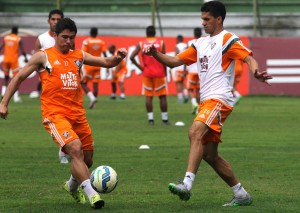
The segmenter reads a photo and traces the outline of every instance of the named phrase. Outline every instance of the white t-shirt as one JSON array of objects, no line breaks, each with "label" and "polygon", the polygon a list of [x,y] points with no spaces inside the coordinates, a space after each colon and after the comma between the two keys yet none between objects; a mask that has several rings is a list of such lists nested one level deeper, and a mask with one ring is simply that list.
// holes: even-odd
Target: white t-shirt
[{"label": "white t-shirt", "polygon": [[247,56],[251,54],[251,51],[244,46],[236,35],[224,30],[216,36],[210,37],[210,36],[198,38],[191,46],[196,49],[196,56],[194,51],[183,53],[179,57],[188,64],[192,64],[192,61],[188,59],[190,54],[193,58],[193,60],[196,60],[198,73],[200,80],[200,103],[209,99],[217,99],[230,106],[233,106],[234,101],[232,91],[234,79],[235,60],[244,60]]},{"label": "white t-shirt", "polygon": [[55,45],[55,41],[54,37],[52,37],[49,33],[49,31],[46,32],[38,36],[39,42],[40,40],[41,49],[44,49],[49,48]]}]

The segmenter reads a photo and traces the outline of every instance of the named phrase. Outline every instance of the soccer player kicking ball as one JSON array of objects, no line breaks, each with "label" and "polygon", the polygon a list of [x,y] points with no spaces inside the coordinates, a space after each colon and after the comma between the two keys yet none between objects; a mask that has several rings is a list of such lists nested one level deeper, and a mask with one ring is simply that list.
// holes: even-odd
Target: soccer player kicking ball
[{"label": "soccer player kicking ball", "polygon": [[90,173],[89,169],[92,165],[93,148],[93,142],[92,133],[86,117],[83,105],[81,86],[81,67],[83,63],[94,66],[113,67],[117,65],[127,56],[127,50],[122,48],[118,50],[116,55],[108,58],[96,57],[80,50],[71,50],[75,40],[77,29],[75,22],[68,18],[63,18],[57,23],[55,33],[55,46],[35,53],[19,74],[12,79],[0,104],[0,114],[1,118],[6,119],[8,114],[8,105],[11,98],[22,82],[34,71],[39,70],[39,74],[43,88],[41,96],[42,117],[43,125],[56,143],[67,153],[71,156],[71,178],[64,184],[63,188],[79,203],[86,203],[84,193],[86,194],[92,207],[98,209],[104,207],[104,202],[96,191],[92,187],[90,181]]},{"label": "soccer player kicking ball", "polygon": [[259,72],[257,61],[252,57],[252,52],[243,45],[238,37],[232,33],[224,30],[223,24],[226,14],[225,6],[220,1],[210,1],[203,4],[201,8],[201,12],[202,24],[205,31],[209,36],[200,38],[191,46],[186,50],[174,57],[163,54],[157,51],[154,46],[147,47],[142,51],[146,54],[151,55],[163,64],[172,68],[184,64],[189,65],[197,62],[200,84],[200,110],[196,117],[189,131],[190,147],[186,173],[183,181],[178,184],[170,183],[168,187],[171,192],[177,195],[183,200],[189,200],[194,179],[203,158],[232,189],[234,194],[234,198],[222,206],[234,206],[249,205],[253,202],[250,194],[245,190],[235,175],[230,164],[218,153],[218,146],[220,142],[221,131],[225,120],[229,115],[233,108],[234,100],[232,90],[234,79],[234,64],[235,60],[243,60],[249,67],[249,69],[257,80],[267,83],[267,80],[273,78],[265,71]]}]

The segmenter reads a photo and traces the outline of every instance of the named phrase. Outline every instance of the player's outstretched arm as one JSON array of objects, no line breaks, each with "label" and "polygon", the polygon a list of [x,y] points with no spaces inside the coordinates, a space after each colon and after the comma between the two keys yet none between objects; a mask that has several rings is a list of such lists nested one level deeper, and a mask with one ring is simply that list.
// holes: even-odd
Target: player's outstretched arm
[{"label": "player's outstretched arm", "polygon": [[171,68],[172,68],[185,64],[179,57],[175,56],[170,56],[162,53],[156,50],[156,49],[153,44],[152,46],[147,47],[143,49],[144,54],[151,56],[152,56],[161,63]]},{"label": "player's outstretched arm", "polygon": [[270,75],[265,71],[259,71],[258,65],[257,61],[251,56],[249,55],[245,58],[244,62],[248,63],[249,69],[253,74],[256,79],[260,81],[268,84],[269,85],[271,84],[266,80],[272,79],[272,76]]},{"label": "player's outstretched arm", "polygon": [[127,51],[125,48],[121,48],[117,50],[117,54],[113,56],[109,57],[99,57],[93,56],[90,54],[86,52],[85,51],[84,60],[84,64],[90,65],[93,66],[104,67],[109,68],[114,67],[120,63],[126,56],[127,55]]}]

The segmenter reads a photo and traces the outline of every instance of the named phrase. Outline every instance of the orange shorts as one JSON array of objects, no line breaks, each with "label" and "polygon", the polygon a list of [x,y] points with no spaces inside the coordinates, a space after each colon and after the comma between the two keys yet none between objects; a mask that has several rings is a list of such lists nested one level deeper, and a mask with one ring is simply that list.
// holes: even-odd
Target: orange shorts
[{"label": "orange shorts", "polygon": [[84,77],[83,82],[86,83],[90,81],[92,81],[94,83],[98,83],[101,79],[100,72],[101,68],[97,67],[93,67],[89,66],[90,67],[85,67],[83,73],[84,73]]},{"label": "orange shorts", "polygon": [[190,73],[188,74],[187,89],[200,89],[200,82],[199,77],[197,73]]},{"label": "orange shorts", "polygon": [[167,84],[166,79],[165,77],[159,78],[155,78],[143,77],[143,92],[145,96],[152,96],[156,95],[158,96],[167,95]]},{"label": "orange shorts", "polygon": [[222,128],[225,121],[232,111],[233,108],[224,104],[220,101],[215,99],[210,99],[201,103],[200,106],[199,112],[194,121],[201,121],[207,125],[210,129],[210,130],[204,137],[204,144],[211,141],[214,142],[222,142],[220,138],[221,138]]},{"label": "orange shorts", "polygon": [[82,150],[93,150],[94,148],[94,142],[92,136],[92,132],[87,120],[85,117],[79,118],[75,119],[77,120],[72,120],[64,116],[58,115],[54,115],[52,116],[44,117],[43,122],[44,128],[46,129],[53,139],[58,145],[61,149],[64,145],[76,139],[80,139],[80,140],[82,144]]},{"label": "orange shorts", "polygon": [[20,69],[18,61],[14,62],[3,62],[3,65],[2,65],[5,76],[9,76],[9,72],[11,69],[13,76],[16,76]]},{"label": "orange shorts", "polygon": [[112,73],[112,76],[115,76],[115,78],[112,78],[112,82],[116,83],[120,82],[124,82],[125,80],[126,75],[127,71],[128,70],[121,70],[117,73],[116,74],[114,70]]},{"label": "orange shorts", "polygon": [[184,71],[182,70],[176,70],[175,73],[175,77],[174,81],[177,82],[183,82],[185,78]]}]

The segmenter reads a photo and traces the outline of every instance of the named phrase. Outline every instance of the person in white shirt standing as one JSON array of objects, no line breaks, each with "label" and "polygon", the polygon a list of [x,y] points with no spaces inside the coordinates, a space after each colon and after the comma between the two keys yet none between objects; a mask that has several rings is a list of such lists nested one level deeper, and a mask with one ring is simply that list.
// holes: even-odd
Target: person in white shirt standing
[{"label": "person in white shirt standing", "polygon": [[218,1],[209,1],[201,5],[201,17],[203,27],[208,36],[200,38],[186,50],[174,57],[158,52],[153,45],[148,47],[144,48],[143,52],[148,55],[152,56],[163,64],[172,68],[184,64],[190,65],[197,62],[198,72],[200,80],[200,110],[196,117],[189,131],[190,147],[186,173],[183,181],[178,184],[171,183],[167,186],[172,193],[178,195],[181,200],[189,200],[193,182],[194,180],[202,159],[207,162],[222,179],[232,188],[234,195],[233,199],[222,206],[238,206],[249,205],[253,202],[250,194],[245,190],[235,175],[231,166],[218,152],[218,146],[221,141],[221,131],[225,120],[229,115],[233,109],[234,99],[232,92],[234,77],[235,60],[241,60],[245,62],[256,79],[262,82],[269,83],[266,81],[273,77],[265,71],[259,71],[258,63],[252,56],[252,52],[243,45],[238,37],[232,33],[224,30],[223,24],[226,14],[226,10],[224,4]]}]

